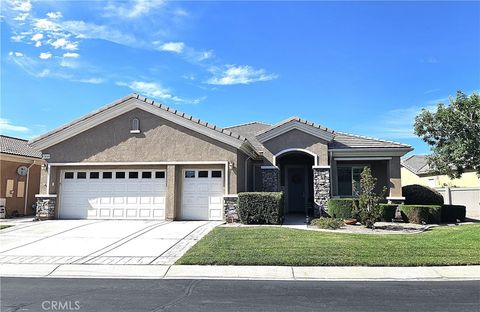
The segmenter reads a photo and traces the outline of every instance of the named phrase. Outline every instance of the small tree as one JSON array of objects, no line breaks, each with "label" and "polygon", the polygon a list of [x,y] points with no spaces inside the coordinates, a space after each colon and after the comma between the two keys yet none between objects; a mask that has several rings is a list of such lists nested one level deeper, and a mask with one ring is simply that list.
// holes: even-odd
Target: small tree
[{"label": "small tree", "polygon": [[[360,219],[361,224],[368,228],[371,228],[379,217],[381,216],[380,203],[382,201],[383,197],[375,193],[374,189],[376,185],[377,179],[372,176],[371,171],[369,167],[364,167],[364,168],[361,174],[360,187],[358,202],[354,201],[354,212]],[[383,193],[385,193],[386,191],[385,187]]]}]

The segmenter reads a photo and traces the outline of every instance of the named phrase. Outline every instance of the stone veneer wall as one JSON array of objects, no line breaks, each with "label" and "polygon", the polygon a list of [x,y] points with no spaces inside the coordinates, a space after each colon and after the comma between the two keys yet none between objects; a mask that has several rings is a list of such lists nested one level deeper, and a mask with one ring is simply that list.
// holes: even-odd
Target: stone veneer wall
[{"label": "stone veneer wall", "polygon": [[36,218],[40,220],[43,220],[54,219],[55,215],[55,213],[56,197],[51,195],[46,195],[44,196],[40,195],[36,195],[37,202],[36,203]]},{"label": "stone veneer wall", "polygon": [[237,210],[238,206],[238,195],[225,195],[223,198],[223,203],[225,218],[228,223],[230,223],[237,222],[239,219]]},{"label": "stone veneer wall", "polygon": [[280,171],[278,167],[263,167],[261,168],[262,176],[262,190],[265,192],[278,192],[280,187]]},{"label": "stone veneer wall", "polygon": [[327,203],[330,196],[331,185],[330,184],[330,167],[321,168],[323,167],[313,167],[314,192],[314,217],[319,217],[324,212],[328,211]]}]

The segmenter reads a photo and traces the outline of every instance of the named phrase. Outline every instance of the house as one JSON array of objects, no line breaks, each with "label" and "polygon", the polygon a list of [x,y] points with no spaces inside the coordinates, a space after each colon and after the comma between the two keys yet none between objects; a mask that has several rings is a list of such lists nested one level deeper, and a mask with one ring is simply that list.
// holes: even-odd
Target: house
[{"label": "house", "polygon": [[340,132],[296,117],[289,118],[274,125],[256,122],[224,128],[218,127],[136,94],[131,94],[31,141],[30,145],[42,152],[48,163],[42,175],[40,203],[48,216],[59,218],[131,218],[197,220],[220,220],[224,218],[224,202],[239,192],[250,191],[285,191],[285,213],[304,213],[308,210],[317,217],[322,209],[327,209],[326,202],[330,196],[348,197],[353,195],[352,184],[359,183],[361,168],[370,166],[373,174],[378,180],[378,191],[386,187],[389,200],[402,200],[400,168],[400,157],[413,149],[408,145]]},{"label": "house", "polygon": [[27,141],[22,139],[8,136],[0,135],[0,170],[1,174],[0,199],[5,206],[7,216],[24,215],[29,215],[33,214],[32,206],[35,202],[35,194],[39,193],[40,176],[42,161],[40,152],[28,146]]},{"label": "house", "polygon": [[474,170],[466,171],[459,179],[453,179],[445,175],[440,175],[430,168],[428,164],[428,155],[413,155],[401,160],[402,169],[401,167],[402,185],[406,185],[419,184],[433,188],[450,187],[480,187],[480,179]]}]

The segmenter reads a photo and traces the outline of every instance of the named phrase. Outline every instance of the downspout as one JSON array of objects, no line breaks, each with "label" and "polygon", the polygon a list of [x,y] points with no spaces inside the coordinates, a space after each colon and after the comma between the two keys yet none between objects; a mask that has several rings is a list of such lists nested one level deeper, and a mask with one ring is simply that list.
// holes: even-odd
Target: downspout
[{"label": "downspout", "polygon": [[35,161],[33,161],[30,165],[27,170],[26,185],[26,187],[24,196],[24,215],[26,215],[27,205],[29,194],[28,192],[29,188],[29,178],[30,170],[33,165],[35,165]]},{"label": "downspout", "polygon": [[248,192],[248,169],[247,164],[248,166],[248,160],[251,159],[251,156],[250,156],[246,158],[244,162],[244,167],[245,171],[244,176],[245,192]]}]

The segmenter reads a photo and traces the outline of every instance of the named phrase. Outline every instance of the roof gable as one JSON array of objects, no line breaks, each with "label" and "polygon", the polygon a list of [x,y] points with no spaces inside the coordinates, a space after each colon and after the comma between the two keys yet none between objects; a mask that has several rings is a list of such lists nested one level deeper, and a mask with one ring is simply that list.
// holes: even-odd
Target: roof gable
[{"label": "roof gable", "polygon": [[244,151],[247,155],[256,156],[256,152],[246,138],[232,132],[200,120],[179,111],[158,103],[136,94],[131,94],[69,123],[32,140],[28,143],[33,147],[41,150],[59,143],[78,134],[94,127],[99,124],[114,118],[122,114],[137,108],[148,112],[163,118],[177,124]]},{"label": "roof gable", "polygon": [[260,132],[256,134],[257,139],[262,143],[272,139],[281,135],[285,133],[295,129],[314,136],[329,142],[333,139],[334,135],[334,131],[320,125],[302,119],[298,117],[291,117],[275,125]]}]

